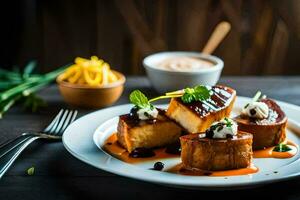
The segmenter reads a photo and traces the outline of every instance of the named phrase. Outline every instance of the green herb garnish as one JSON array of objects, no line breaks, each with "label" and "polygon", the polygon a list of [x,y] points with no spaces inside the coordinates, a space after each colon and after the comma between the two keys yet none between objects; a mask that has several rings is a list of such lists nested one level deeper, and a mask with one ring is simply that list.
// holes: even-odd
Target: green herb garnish
[{"label": "green herb garnish", "polygon": [[224,125],[229,128],[231,128],[233,124],[228,118],[224,118],[224,121],[217,122],[217,123],[210,126],[209,130],[215,131],[214,130],[220,131],[225,127],[223,127]]},{"label": "green herb garnish", "polygon": [[194,101],[204,101],[210,98],[211,94],[211,89],[210,89],[207,87],[202,85],[198,85],[193,88],[186,88],[183,90],[176,91],[172,92],[169,92],[162,96],[157,97],[149,100],[149,102],[152,102],[157,100],[169,98],[173,98],[180,97],[183,102],[186,103],[190,103]]},{"label": "green herb garnish", "polygon": [[27,174],[31,176],[34,175],[35,168],[33,167],[31,167],[27,169]]},{"label": "green herb garnish", "polygon": [[228,118],[224,118],[225,122],[226,121],[225,125],[228,127],[232,127],[233,124],[232,123]]},{"label": "green herb garnish", "polygon": [[147,97],[139,90],[133,90],[135,91],[131,92],[130,97],[129,95],[130,102],[139,108],[146,108],[148,107],[153,108],[153,106],[149,101]]},{"label": "green herb garnish", "polygon": [[209,99],[211,95],[210,88],[209,90],[206,86],[200,85],[193,88],[188,88],[184,89],[184,93],[182,97],[181,98],[184,103],[190,103],[194,101],[203,101]]},{"label": "green herb garnish", "polygon": [[273,150],[273,151],[278,152],[286,152],[292,150],[288,145],[281,143],[277,145]]},{"label": "green herb garnish", "polygon": [[194,101],[203,101],[209,99],[212,94],[211,89],[207,87],[202,85],[199,85],[193,88],[187,88],[183,90],[176,91],[167,93],[165,95],[150,99],[150,100],[139,90],[135,90],[130,94],[129,98],[131,103],[135,105],[136,107],[141,108],[147,108],[154,109],[154,106],[150,103],[161,99],[172,98],[181,97],[181,100],[185,103],[190,103]]}]

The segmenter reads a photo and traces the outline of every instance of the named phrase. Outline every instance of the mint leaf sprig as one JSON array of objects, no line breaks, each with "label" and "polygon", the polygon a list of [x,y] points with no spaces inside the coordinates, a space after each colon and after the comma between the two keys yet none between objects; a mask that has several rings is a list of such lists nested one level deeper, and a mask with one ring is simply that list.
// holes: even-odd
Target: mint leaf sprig
[{"label": "mint leaf sprig", "polygon": [[210,98],[212,92],[211,89],[206,86],[200,85],[197,86],[193,88],[188,88],[184,89],[184,93],[182,97],[181,98],[184,103],[190,103],[196,101],[204,101]]},{"label": "mint leaf sprig", "polygon": [[130,97],[129,95],[130,102],[136,106],[137,107],[141,109],[142,108],[146,108],[148,107],[153,108],[153,106],[145,95],[139,90],[133,90],[135,91],[131,92]]},{"label": "mint leaf sprig", "polygon": [[199,85],[193,88],[184,88],[186,89],[165,93],[165,95],[164,95],[153,98],[149,100],[140,90],[135,90],[130,94],[129,98],[131,103],[135,105],[137,107],[141,109],[142,108],[146,108],[150,107],[151,109],[155,107],[151,104],[153,102],[161,99],[174,98],[180,97],[183,102],[186,103],[190,103],[196,101],[204,101],[208,99],[209,99],[212,94],[211,88],[207,86]]},{"label": "mint leaf sprig", "polygon": [[149,100],[149,102],[151,102],[162,99],[171,98],[181,97],[181,100],[185,103],[190,103],[196,101],[204,101],[208,99],[209,99],[212,94],[211,88],[203,85],[199,85],[192,88],[185,88],[185,89],[172,92],[169,92],[162,96],[157,97]]},{"label": "mint leaf sprig", "polygon": [[137,106],[143,108],[141,107],[146,107],[149,103],[148,98],[139,90],[135,90],[132,92],[131,93],[129,97],[131,103]]}]

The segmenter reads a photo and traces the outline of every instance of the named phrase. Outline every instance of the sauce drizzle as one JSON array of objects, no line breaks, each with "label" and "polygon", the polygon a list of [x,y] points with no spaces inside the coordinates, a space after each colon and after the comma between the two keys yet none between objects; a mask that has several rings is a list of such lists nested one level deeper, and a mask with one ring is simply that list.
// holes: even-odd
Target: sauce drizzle
[{"label": "sauce drizzle", "polygon": [[[135,163],[149,161],[158,160],[166,158],[178,158],[181,156],[174,154],[166,152],[166,148],[158,148],[153,150],[155,154],[154,156],[145,158],[136,158],[130,157],[129,153],[118,143],[116,132],[107,139],[103,148],[111,155],[127,163]],[[231,176],[246,175],[255,173],[259,171],[259,170],[256,166],[252,165],[246,168],[237,169],[220,171],[209,171],[194,169],[193,170],[185,169],[181,163],[166,170],[165,172],[178,174],[190,176]],[[293,150],[286,152],[275,152],[272,150],[276,147],[265,148],[267,149],[261,150],[253,151],[253,157],[256,158],[281,158],[281,159],[293,157],[297,153],[298,149],[298,145],[291,141],[287,140],[286,143]]]},{"label": "sauce drizzle", "polygon": [[276,147],[269,147],[262,150],[259,150],[253,151],[253,157],[256,158],[277,158],[281,159],[290,158],[296,155],[298,151],[298,145],[291,141],[288,140],[284,142],[292,149],[290,151],[284,152],[277,152],[272,150]]},{"label": "sauce drizzle", "polygon": [[193,176],[231,176],[246,175],[255,173],[259,171],[259,169],[253,165],[250,166],[246,168],[235,169],[231,170],[215,171],[210,171],[195,169],[190,170],[183,167],[182,163],[180,163],[169,169],[166,172],[178,174],[182,175]]},{"label": "sauce drizzle", "polygon": [[173,158],[180,157],[179,155],[167,153],[165,148],[161,148],[153,149],[153,151],[155,154],[155,155],[151,157],[141,158],[135,158],[131,157],[127,151],[118,143],[117,139],[117,135],[114,133],[107,139],[103,147],[107,153],[108,152],[111,155],[127,163],[136,163],[140,162],[157,160],[167,158]]}]

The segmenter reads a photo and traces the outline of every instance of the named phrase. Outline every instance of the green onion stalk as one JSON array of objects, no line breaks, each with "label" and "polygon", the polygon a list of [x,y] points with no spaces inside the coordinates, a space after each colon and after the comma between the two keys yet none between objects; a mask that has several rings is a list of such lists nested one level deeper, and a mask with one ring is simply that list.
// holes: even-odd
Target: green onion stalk
[{"label": "green onion stalk", "polygon": [[43,75],[30,75],[30,74],[34,67],[35,63],[30,62],[26,68],[23,75],[20,75],[19,73],[7,71],[7,70],[0,69],[0,77],[6,76],[6,77],[10,76],[12,80],[0,82],[0,89],[7,89],[1,92],[0,93],[0,118],[2,118],[3,114],[9,110],[13,105],[23,97],[26,97],[38,91],[47,85],[52,81],[70,65],[63,66],[58,69]]}]

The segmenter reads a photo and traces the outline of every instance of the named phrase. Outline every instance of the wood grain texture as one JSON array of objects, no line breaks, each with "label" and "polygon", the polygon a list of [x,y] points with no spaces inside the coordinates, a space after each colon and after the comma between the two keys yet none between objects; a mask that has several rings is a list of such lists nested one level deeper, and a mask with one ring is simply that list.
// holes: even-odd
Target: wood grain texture
[{"label": "wood grain texture", "polygon": [[0,66],[10,68],[14,65],[24,66],[30,59],[37,59],[39,63],[39,70],[43,72],[51,70],[66,63],[72,62],[75,56],[88,57],[95,54],[109,62],[115,69],[128,74],[145,74],[142,64],[143,58],[149,54],[159,51],[183,51],[201,51],[214,27],[221,21],[229,21],[232,25],[232,30],[213,54],[223,59],[225,64],[224,75],[289,75],[300,74],[299,59],[298,53],[300,48],[300,15],[298,11],[300,6],[300,0],[280,1],[264,0],[266,1],[228,0],[223,1],[215,0],[116,0],[112,1],[100,0],[79,1],[63,0],[51,0],[39,1],[35,0],[19,1],[3,1],[4,12],[0,13],[3,35],[0,39],[2,46],[0,50]]},{"label": "wood grain texture", "polygon": [[[280,199],[291,200],[300,198],[300,179],[263,186],[255,189],[235,191],[234,193],[229,191],[217,192],[201,191],[193,191],[166,187],[134,180],[114,175],[92,167],[85,164],[76,159],[68,153],[60,142],[47,143],[42,141],[37,141],[28,148],[21,156],[5,176],[0,181],[0,199],[11,200],[11,199],[36,200],[42,199],[46,200],[54,199],[58,200],[69,199],[147,199],[151,200],[156,199],[173,199],[190,197],[196,198],[205,195],[209,195],[211,199],[220,198],[229,198],[234,200],[243,197],[247,197],[244,199]],[[57,87],[53,85],[45,89],[40,94],[48,101],[48,107],[37,113],[33,114],[23,111],[21,106],[14,107],[0,122],[0,141],[2,142],[7,139],[11,138],[25,131],[41,130],[62,107],[67,107],[58,92]],[[238,94],[242,96],[252,96],[259,89],[272,98],[300,105],[300,76],[294,77],[225,77],[220,80],[220,84],[225,84],[236,89]],[[127,103],[129,94],[133,89],[140,89],[151,97],[158,95],[151,87],[149,81],[144,77],[128,77],[126,85],[126,89],[121,98],[115,105]],[[35,166],[35,174],[32,176],[27,176],[26,171],[30,166]],[[80,110],[79,115],[81,116],[94,110]]]}]

